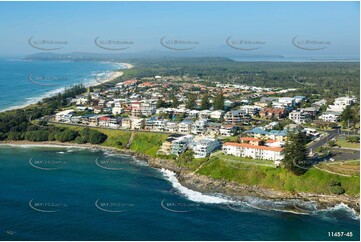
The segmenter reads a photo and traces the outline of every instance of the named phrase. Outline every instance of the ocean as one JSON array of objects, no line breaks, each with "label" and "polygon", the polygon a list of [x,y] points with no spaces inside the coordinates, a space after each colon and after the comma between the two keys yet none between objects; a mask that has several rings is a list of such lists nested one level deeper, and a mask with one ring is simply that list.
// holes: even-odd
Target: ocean
[{"label": "ocean", "polygon": [[111,71],[125,68],[120,64],[101,62],[81,62],[59,61],[27,61],[19,59],[0,59],[0,85],[1,89],[0,106],[0,112],[9,109],[25,106],[39,101],[43,98],[57,93],[72,85],[83,83],[84,85],[95,84],[102,81],[111,74]]},{"label": "ocean", "polygon": [[[104,150],[74,147],[18,145],[0,145],[0,240],[360,240],[359,230],[360,222],[357,214],[346,206],[341,204],[332,208],[321,210],[315,210],[312,204],[299,201],[288,202],[263,200],[258,198],[248,197],[242,202],[220,194],[203,194],[183,187],[178,181],[174,173],[149,167],[146,162],[130,156]],[[352,237],[329,237],[329,232],[352,232]]]}]

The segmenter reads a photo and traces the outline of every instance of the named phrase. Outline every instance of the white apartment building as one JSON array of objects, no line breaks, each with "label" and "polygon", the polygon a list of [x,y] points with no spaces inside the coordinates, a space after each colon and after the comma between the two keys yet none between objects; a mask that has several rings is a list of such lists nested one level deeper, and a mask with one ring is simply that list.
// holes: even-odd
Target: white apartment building
[{"label": "white apartment building", "polygon": [[192,148],[194,152],[194,157],[197,158],[203,158],[209,155],[221,145],[219,141],[217,139],[209,138],[203,138],[203,139],[196,141],[193,142],[192,147]]},{"label": "white apartment building", "polygon": [[289,113],[289,119],[295,123],[298,124],[303,124],[308,122],[309,120],[310,122],[310,115],[308,113],[298,110],[293,110],[293,111]]},{"label": "white apartment building", "polygon": [[282,152],[283,148],[277,147],[258,146],[245,143],[238,143],[226,142],[228,143],[224,143],[222,149],[225,154],[232,155],[239,157],[249,157],[255,159],[262,159],[267,160],[278,161],[282,160],[284,156],[283,156]]},{"label": "white apartment building", "polygon": [[319,118],[320,119],[327,122],[334,122],[334,123],[338,122],[341,115],[341,112],[326,111],[326,112],[322,114]]}]

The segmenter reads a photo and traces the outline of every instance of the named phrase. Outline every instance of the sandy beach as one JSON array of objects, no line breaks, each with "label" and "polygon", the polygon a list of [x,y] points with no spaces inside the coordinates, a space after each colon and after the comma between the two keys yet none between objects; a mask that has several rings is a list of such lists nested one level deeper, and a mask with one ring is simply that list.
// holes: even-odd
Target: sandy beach
[{"label": "sandy beach", "polygon": [[[117,78],[121,77],[124,73],[124,72],[116,70],[115,70],[106,78],[102,79],[97,77],[96,75],[95,80],[96,83],[92,86],[97,86],[107,84],[105,83],[110,82],[116,79]],[[123,66],[127,68],[124,69],[130,69],[134,66],[128,63],[116,63]]]}]

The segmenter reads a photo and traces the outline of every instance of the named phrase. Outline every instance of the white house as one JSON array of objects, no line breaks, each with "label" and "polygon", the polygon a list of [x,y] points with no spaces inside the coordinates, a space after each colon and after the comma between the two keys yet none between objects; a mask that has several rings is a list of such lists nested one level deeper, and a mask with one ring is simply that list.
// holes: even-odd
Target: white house
[{"label": "white house", "polygon": [[319,118],[320,119],[327,122],[334,122],[334,123],[338,122],[341,115],[341,112],[337,112],[327,111],[323,113]]},{"label": "white house", "polygon": [[311,120],[310,117],[310,115],[306,112],[305,112],[298,110],[293,110],[293,111],[289,113],[289,119],[295,123],[298,124],[302,124],[306,123]]},{"label": "white house", "polygon": [[210,118],[220,120],[223,116],[225,112],[222,110],[216,110],[210,113]]},{"label": "white house", "polygon": [[113,107],[112,110],[112,114],[114,115],[118,115],[123,113],[124,112],[123,108],[119,107]]},{"label": "white house", "polygon": [[69,109],[71,110],[66,110],[59,112],[55,114],[55,120],[58,121],[65,122],[69,122],[71,117],[75,113],[73,109]]},{"label": "white house", "polygon": [[185,120],[181,122],[180,122],[178,126],[178,132],[183,133],[190,133],[192,124],[193,122],[190,120]]}]

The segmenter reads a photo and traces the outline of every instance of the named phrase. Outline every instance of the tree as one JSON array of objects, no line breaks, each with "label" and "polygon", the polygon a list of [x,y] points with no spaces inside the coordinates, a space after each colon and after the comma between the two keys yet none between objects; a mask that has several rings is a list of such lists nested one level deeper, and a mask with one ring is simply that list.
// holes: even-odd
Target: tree
[{"label": "tree", "polygon": [[178,157],[178,161],[181,163],[191,163],[193,161],[194,157],[194,151],[190,149],[189,149],[184,152]]},{"label": "tree", "polygon": [[164,100],[160,98],[160,100],[159,98],[156,104],[156,108],[166,107],[166,103],[163,101]]},{"label": "tree", "polygon": [[55,139],[58,141],[63,142],[67,142],[72,141],[78,136],[78,132],[68,129],[65,130],[65,131],[55,134]]},{"label": "tree", "polygon": [[288,137],[285,147],[283,151],[284,155],[283,163],[284,163],[286,169],[297,175],[299,175],[303,174],[307,171],[310,166],[309,162],[307,160],[307,148],[306,146],[307,142],[307,138],[306,134],[301,131],[301,129],[296,130],[296,131],[289,134]]},{"label": "tree", "polygon": [[89,138],[89,143],[94,144],[98,144],[102,143],[107,139],[107,135],[104,134],[100,132],[95,130],[91,130]]},{"label": "tree", "polygon": [[179,102],[176,96],[174,95],[173,94],[172,101],[172,106],[173,108],[177,108],[179,106]]},{"label": "tree", "polygon": [[202,96],[201,103],[201,110],[206,110],[210,108],[211,106],[211,102],[210,104],[209,97],[208,92],[206,93]]},{"label": "tree", "polygon": [[90,104],[91,104],[92,100],[92,96],[89,94],[88,93],[87,99],[87,103]]},{"label": "tree", "polygon": [[189,109],[195,109],[196,105],[196,95],[192,94],[189,94],[188,99],[186,103],[186,108]]},{"label": "tree", "polygon": [[224,110],[224,97],[222,92],[219,92],[215,97],[213,103],[214,110]]},{"label": "tree", "polygon": [[351,106],[347,106],[343,111],[341,115],[340,120],[344,122],[346,124],[347,122],[347,127],[349,127],[349,122],[353,121],[354,117],[353,118],[354,113]]}]

